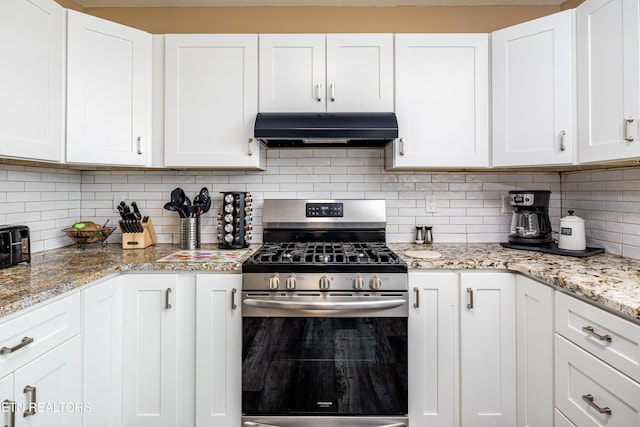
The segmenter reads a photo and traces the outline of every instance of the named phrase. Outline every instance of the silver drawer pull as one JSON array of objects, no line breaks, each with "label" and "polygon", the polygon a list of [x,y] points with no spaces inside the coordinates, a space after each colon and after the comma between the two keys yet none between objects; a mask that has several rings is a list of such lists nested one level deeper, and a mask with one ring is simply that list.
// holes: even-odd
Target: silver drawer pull
[{"label": "silver drawer pull", "polygon": [[231,293],[231,309],[234,310],[238,307],[237,306],[235,302],[235,296],[237,292],[237,290],[236,288],[232,288]]},{"label": "silver drawer pull", "polygon": [[414,289],[413,289],[415,293],[416,301],[414,304],[414,308],[419,308],[419,289],[418,287],[414,287]]},{"label": "silver drawer pull", "polygon": [[582,328],[583,331],[599,340],[604,341],[611,343],[613,338],[609,335],[601,335],[595,332],[594,328],[591,326],[587,326]]},{"label": "silver drawer pull", "polygon": [[469,302],[467,303],[467,307],[468,309],[472,309],[474,308],[473,293],[473,289],[469,287],[468,289],[467,287],[467,293],[469,297]]},{"label": "silver drawer pull", "polygon": [[600,413],[610,415],[612,415],[612,410],[608,407],[601,407],[597,405],[594,401],[594,397],[590,394],[589,394],[581,396],[583,397],[581,398]]},{"label": "silver drawer pull", "polygon": [[36,395],[36,387],[28,385],[24,387],[23,392],[25,394],[30,394],[30,401],[27,408],[23,413],[23,417],[31,416],[36,414],[36,408],[37,404]]},{"label": "silver drawer pull", "polygon": [[170,294],[172,291],[172,289],[171,288],[167,288],[165,292],[165,309],[171,309],[172,307],[171,303],[170,302]]},{"label": "silver drawer pull", "polygon": [[15,346],[10,348],[5,346],[0,349],[0,354],[7,354],[12,353],[32,343],[33,343],[34,339],[30,337],[23,337],[22,341],[18,344]]}]

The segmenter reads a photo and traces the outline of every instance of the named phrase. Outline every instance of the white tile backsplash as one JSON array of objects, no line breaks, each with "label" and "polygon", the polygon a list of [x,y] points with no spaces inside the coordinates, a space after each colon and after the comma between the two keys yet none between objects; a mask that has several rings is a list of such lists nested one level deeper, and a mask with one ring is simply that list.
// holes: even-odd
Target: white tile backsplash
[{"label": "white tile backsplash", "polygon": [[562,173],[561,179],[563,191],[562,196],[562,216],[566,216],[569,209],[574,210],[576,215],[585,219],[585,228],[588,246],[604,247],[607,252],[634,258],[640,258],[640,189],[640,168],[636,167]]},{"label": "white tile backsplash", "polygon": [[[191,197],[204,186],[208,187],[214,199],[212,210],[202,218],[202,242],[217,243],[217,215],[221,208],[220,191],[248,191],[254,198],[254,242],[261,242],[262,203],[265,198],[342,198],[387,199],[387,237],[390,242],[404,242],[413,240],[415,225],[432,225],[435,242],[485,242],[506,241],[512,215],[502,213],[502,197],[508,190],[551,190],[551,224],[556,230],[560,219],[570,208],[586,220],[589,246],[603,246],[609,252],[637,258],[640,253],[640,169],[634,168],[570,172],[495,171],[477,172],[388,172],[384,170],[383,151],[378,149],[272,149],[267,152],[267,170],[263,172],[226,171],[169,171],[162,170],[130,171],[86,171],[6,165],[0,166],[0,223],[26,223],[32,230],[32,248],[34,252],[65,246],[72,243],[61,230],[79,219],[116,224],[120,216],[113,211],[113,197],[123,193],[127,202],[136,201],[144,215],[152,216],[159,243],[178,243],[179,219],[176,213],[163,210],[173,188],[180,185]],[[432,214],[425,211],[425,195],[435,195],[437,211]],[[118,244],[122,235],[118,232],[108,240]]]}]

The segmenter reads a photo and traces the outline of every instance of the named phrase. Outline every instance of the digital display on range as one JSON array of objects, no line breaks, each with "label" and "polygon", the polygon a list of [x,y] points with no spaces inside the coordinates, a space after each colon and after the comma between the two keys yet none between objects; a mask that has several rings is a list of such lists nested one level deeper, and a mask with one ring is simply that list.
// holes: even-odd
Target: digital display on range
[{"label": "digital display on range", "polygon": [[306,203],[306,217],[343,217],[343,203]]}]

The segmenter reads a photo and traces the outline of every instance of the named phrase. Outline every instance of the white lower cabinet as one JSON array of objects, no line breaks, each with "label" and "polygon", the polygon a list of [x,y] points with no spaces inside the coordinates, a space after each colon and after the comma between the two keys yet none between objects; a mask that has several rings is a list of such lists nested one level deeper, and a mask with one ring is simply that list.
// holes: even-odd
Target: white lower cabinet
[{"label": "white lower cabinet", "polygon": [[516,379],[517,385],[517,426],[525,427],[546,427],[553,426],[554,413],[553,388],[553,348],[554,326],[553,318],[554,308],[554,289],[529,278],[516,274],[516,349],[517,371]]},{"label": "white lower cabinet", "polygon": [[459,275],[455,272],[409,272],[409,281],[412,294],[408,325],[409,411],[410,425],[441,427],[459,426],[459,406],[457,397],[459,376],[458,363],[459,346],[458,319],[458,287]]},{"label": "white lower cabinet", "polygon": [[516,379],[515,294],[515,275],[502,273],[480,272],[461,272],[460,277],[460,310],[461,422],[462,426],[484,427],[513,427],[516,423]]},{"label": "white lower cabinet", "polygon": [[180,309],[179,274],[133,274],[123,276],[123,314],[124,324],[122,394],[123,427],[174,427],[179,425],[177,411],[179,395],[177,390],[178,378],[177,356],[178,352],[178,313]]},{"label": "white lower cabinet", "polygon": [[556,407],[575,424],[581,427],[601,426],[614,427],[640,426],[640,384],[556,334],[555,354],[556,400]]},{"label": "white lower cabinet", "polygon": [[82,393],[82,370],[80,369],[82,357],[81,339],[79,335],[80,325],[80,301],[79,292],[71,295],[12,316],[0,323],[0,345],[3,351],[0,357],[0,371],[4,377],[0,381],[0,402],[4,402],[0,413],[3,419],[3,425],[14,427],[28,426],[35,427],[78,427],[82,425],[82,412],[87,409],[83,406]]},{"label": "white lower cabinet", "polygon": [[554,415],[555,427],[574,427],[576,426],[564,416],[561,412],[556,409],[555,408]]},{"label": "white lower cabinet", "polygon": [[237,427],[241,423],[241,369],[242,347],[242,321],[240,305],[241,274],[197,274],[196,279],[196,373],[195,386],[196,392],[195,408],[196,415],[195,420],[196,426]]},{"label": "white lower cabinet", "polygon": [[83,293],[84,311],[82,332],[84,357],[83,364],[83,379],[84,397],[83,401],[89,405],[91,410],[83,413],[83,421],[85,426],[106,427],[121,427],[122,405],[122,339],[123,329],[122,306],[122,276],[118,276],[85,289]]}]

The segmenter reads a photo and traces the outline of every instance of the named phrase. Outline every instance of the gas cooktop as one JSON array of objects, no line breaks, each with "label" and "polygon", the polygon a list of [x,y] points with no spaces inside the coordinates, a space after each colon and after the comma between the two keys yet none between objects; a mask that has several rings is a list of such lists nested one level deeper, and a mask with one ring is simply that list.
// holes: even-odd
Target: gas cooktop
[{"label": "gas cooktop", "polygon": [[243,272],[270,272],[285,269],[289,271],[370,271],[375,270],[387,272],[407,272],[407,264],[383,242],[322,242],[267,242],[243,264]]}]

